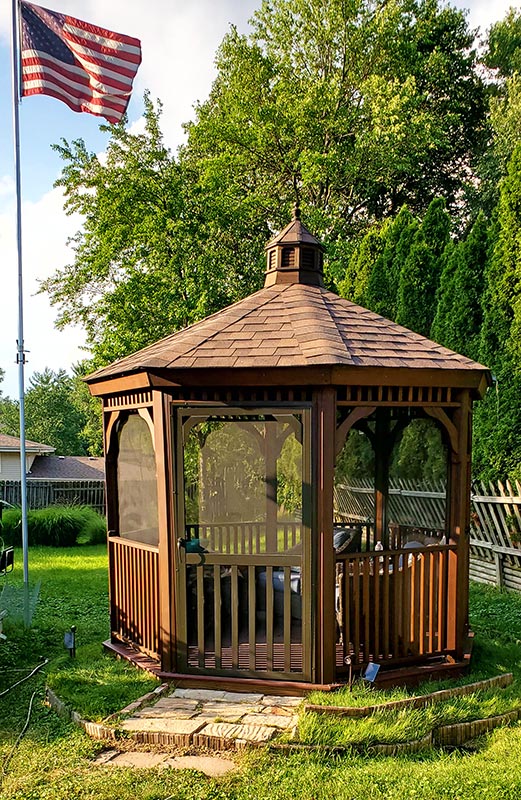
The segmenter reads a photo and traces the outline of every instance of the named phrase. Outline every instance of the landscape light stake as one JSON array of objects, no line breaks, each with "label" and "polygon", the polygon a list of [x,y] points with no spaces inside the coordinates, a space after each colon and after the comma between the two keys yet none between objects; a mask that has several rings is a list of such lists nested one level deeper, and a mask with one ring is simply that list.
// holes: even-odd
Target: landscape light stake
[{"label": "landscape light stake", "polygon": [[72,625],[69,631],[65,633],[64,638],[64,645],[69,651],[70,657],[73,658],[76,656],[76,626]]}]

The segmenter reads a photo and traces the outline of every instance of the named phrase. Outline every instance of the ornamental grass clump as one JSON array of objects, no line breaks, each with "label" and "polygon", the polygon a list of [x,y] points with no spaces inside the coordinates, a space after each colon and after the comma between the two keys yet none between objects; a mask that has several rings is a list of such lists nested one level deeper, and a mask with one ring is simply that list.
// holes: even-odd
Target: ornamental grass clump
[{"label": "ornamental grass clump", "polygon": [[[105,541],[106,535],[106,526],[104,518],[91,508],[87,506],[76,506],[56,505],[41,509],[28,511],[27,518],[29,545],[39,545],[61,547],[70,547],[78,544],[101,543]],[[13,508],[4,512],[2,519],[2,527],[0,533],[5,543],[20,546],[22,537],[21,524],[21,508]]]}]

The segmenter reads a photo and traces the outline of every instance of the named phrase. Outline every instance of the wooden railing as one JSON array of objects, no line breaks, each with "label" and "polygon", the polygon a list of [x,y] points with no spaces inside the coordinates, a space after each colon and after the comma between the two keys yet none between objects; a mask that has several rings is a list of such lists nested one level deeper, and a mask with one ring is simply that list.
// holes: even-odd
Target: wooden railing
[{"label": "wooden railing", "polygon": [[449,652],[455,647],[454,610],[451,606],[452,591],[449,582],[455,580],[457,558],[455,545],[435,545],[420,548],[380,551],[371,553],[341,554],[336,556],[336,601],[338,634],[337,663],[338,671],[347,670],[346,657],[356,666],[370,661],[396,663]]},{"label": "wooden railing", "polygon": [[[265,553],[267,549],[266,524],[261,522],[230,523],[213,523],[187,524],[185,529],[187,539],[199,539],[202,546],[213,552],[235,554],[252,554]],[[283,553],[297,546],[301,541],[301,530],[302,526],[300,522],[282,522],[277,524],[276,545],[276,552]]]},{"label": "wooden railing", "polygon": [[158,570],[158,548],[119,537],[109,537],[109,554],[111,597],[111,628],[112,634],[137,646],[144,651],[153,655],[159,655],[159,593]]},{"label": "wooden railing", "polygon": [[186,553],[186,634],[187,642],[186,665],[187,671],[214,670],[238,675],[262,673],[266,676],[291,679],[310,679],[306,666],[308,626],[303,630],[302,620],[306,615],[301,588],[302,576],[299,559],[295,560],[291,555],[247,554],[198,555]]}]

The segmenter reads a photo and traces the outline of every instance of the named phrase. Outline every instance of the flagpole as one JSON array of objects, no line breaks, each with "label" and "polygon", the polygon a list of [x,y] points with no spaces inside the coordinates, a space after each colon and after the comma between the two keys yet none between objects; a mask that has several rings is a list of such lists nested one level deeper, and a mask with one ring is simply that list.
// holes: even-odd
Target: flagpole
[{"label": "flagpole", "polygon": [[14,151],[16,198],[16,224],[18,279],[18,328],[17,351],[16,359],[18,367],[20,434],[20,461],[22,528],[23,574],[24,586],[26,590],[24,616],[27,625],[29,616],[28,601],[28,586],[29,582],[28,553],[27,498],[26,464],[25,417],[25,394],[24,377],[25,357],[24,334],[23,297],[22,245],[22,214],[20,140],[19,112],[21,76],[20,71],[20,27],[19,0],[12,0],[12,84]]}]

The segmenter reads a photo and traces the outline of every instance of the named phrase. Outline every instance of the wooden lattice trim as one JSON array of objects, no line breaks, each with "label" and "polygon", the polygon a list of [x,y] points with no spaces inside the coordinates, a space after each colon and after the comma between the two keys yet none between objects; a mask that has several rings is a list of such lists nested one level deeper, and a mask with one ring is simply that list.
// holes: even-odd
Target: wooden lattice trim
[{"label": "wooden lattice trim", "polygon": [[304,388],[258,388],[252,389],[231,387],[233,388],[193,388],[169,390],[168,394],[174,404],[201,402],[220,404],[227,404],[254,403],[259,405],[273,403],[281,404],[288,403],[310,403],[312,399],[312,391]]},{"label": "wooden lattice trim", "polygon": [[151,406],[153,401],[152,390],[143,390],[141,391],[135,391],[108,396],[104,399],[104,408],[107,410],[113,410],[131,408],[136,408],[146,406]]},{"label": "wooden lattice trim", "polygon": [[337,388],[337,405],[345,405],[376,404],[380,406],[394,405],[419,406],[429,405],[440,406],[458,406],[459,402],[455,399],[452,387],[415,386],[345,386]]}]

